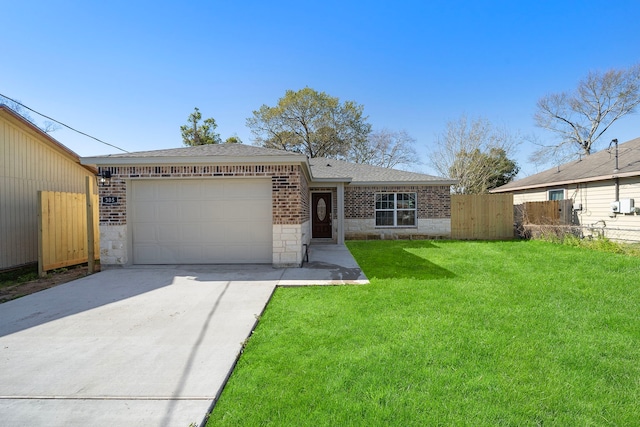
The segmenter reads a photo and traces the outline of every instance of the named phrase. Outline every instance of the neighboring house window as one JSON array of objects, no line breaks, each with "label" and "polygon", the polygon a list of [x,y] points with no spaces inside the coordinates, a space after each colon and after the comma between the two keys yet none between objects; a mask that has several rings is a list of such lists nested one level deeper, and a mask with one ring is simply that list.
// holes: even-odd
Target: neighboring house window
[{"label": "neighboring house window", "polygon": [[375,206],[376,226],[416,226],[416,193],[383,193],[374,195],[376,202]]},{"label": "neighboring house window", "polygon": [[562,189],[558,189],[554,190],[549,190],[548,193],[548,200],[563,200],[564,198],[564,190]]}]

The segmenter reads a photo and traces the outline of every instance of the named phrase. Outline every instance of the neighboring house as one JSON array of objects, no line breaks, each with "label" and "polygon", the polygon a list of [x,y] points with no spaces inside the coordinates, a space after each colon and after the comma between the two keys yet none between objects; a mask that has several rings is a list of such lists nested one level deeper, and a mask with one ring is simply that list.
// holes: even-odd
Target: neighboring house
[{"label": "neighboring house", "polygon": [[573,203],[573,223],[582,227],[583,233],[587,235],[603,233],[607,237],[615,240],[636,242],[640,241],[640,217],[638,207],[640,207],[640,137],[617,146],[618,167],[616,171],[616,149],[604,150],[531,176],[510,183],[492,190],[492,193],[510,192],[514,194],[514,204],[518,205],[525,202],[570,199]]},{"label": "neighboring house", "polygon": [[8,269],[37,262],[38,258],[38,233],[37,194],[38,190],[85,193],[85,177],[89,176],[94,180],[96,170],[89,166],[81,166],[78,155],[44,132],[36,126],[6,106],[0,104],[0,270]]},{"label": "neighboring house", "polygon": [[101,176],[108,176],[108,183],[100,187],[101,265],[231,263],[270,263],[277,267],[301,265],[307,245],[314,239],[342,244],[345,238],[437,237],[450,235],[450,186],[455,181],[431,176],[322,158],[310,159],[301,154],[240,144],[221,144],[84,158],[82,164],[97,165]]}]

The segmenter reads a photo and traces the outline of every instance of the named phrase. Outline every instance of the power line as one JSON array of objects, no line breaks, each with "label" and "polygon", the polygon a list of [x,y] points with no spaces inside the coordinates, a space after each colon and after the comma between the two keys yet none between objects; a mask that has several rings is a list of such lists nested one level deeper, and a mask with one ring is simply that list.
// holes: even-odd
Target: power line
[{"label": "power line", "polygon": [[9,100],[43,117],[61,125],[73,131],[85,136],[93,139],[101,143],[111,147],[115,148],[124,152],[129,153],[128,151],[114,145],[101,140],[88,134],[78,130],[70,126],[50,117],[39,112],[7,96],[0,93],[0,96]]}]

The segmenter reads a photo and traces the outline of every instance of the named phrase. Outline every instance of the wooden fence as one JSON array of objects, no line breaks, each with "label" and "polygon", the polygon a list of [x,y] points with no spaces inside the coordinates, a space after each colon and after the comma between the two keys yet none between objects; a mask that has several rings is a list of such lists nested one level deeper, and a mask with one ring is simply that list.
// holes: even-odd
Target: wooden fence
[{"label": "wooden fence", "polygon": [[572,221],[572,200],[568,199],[564,200],[559,200],[535,202],[525,202],[522,206],[522,223],[525,225],[535,224],[536,225],[569,225]]},{"label": "wooden fence", "polygon": [[451,195],[451,239],[492,240],[512,239],[514,235],[514,211],[512,194],[484,194],[480,195]]},{"label": "wooden fence", "polygon": [[[98,210],[97,195],[88,190],[90,197],[89,203],[87,203],[87,195],[80,193],[68,193],[44,191],[38,191],[38,215],[39,223],[38,246],[38,264],[40,276],[44,276],[48,270],[84,263],[90,263],[89,273],[93,272],[93,266],[94,260],[99,258],[99,239],[93,236],[99,236],[98,227]],[[88,218],[87,212],[92,212],[93,216]],[[90,247],[89,241],[93,241],[93,247]],[[92,187],[88,184],[88,189]]]}]

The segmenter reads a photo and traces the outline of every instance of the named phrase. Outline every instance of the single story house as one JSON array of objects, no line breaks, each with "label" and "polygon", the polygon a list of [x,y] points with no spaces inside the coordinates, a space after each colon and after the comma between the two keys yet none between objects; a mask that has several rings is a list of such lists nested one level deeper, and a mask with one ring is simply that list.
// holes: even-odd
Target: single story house
[{"label": "single story house", "polygon": [[340,243],[351,238],[441,237],[450,235],[450,187],[455,181],[433,176],[323,158],[310,159],[302,154],[241,144],[220,144],[82,158],[83,165],[97,165],[99,172],[101,266],[140,264],[270,263],[275,267],[298,266],[302,264],[306,249],[312,239]]},{"label": "single story house", "polygon": [[47,191],[85,193],[85,185],[86,177],[94,178],[97,171],[94,167],[80,164],[79,156],[6,105],[0,104],[0,270],[6,270],[38,262],[38,190]]},{"label": "single story house", "polygon": [[581,227],[584,235],[602,234],[614,240],[640,243],[640,137],[610,148],[612,149],[601,151],[493,189],[491,193],[500,193],[509,192],[514,194],[514,204],[518,205],[527,202],[571,199],[573,204],[573,224]]}]

